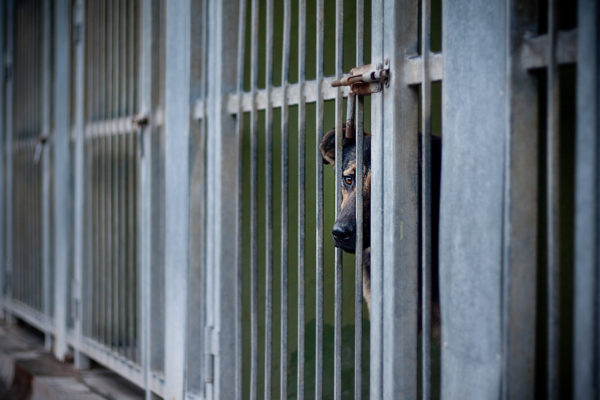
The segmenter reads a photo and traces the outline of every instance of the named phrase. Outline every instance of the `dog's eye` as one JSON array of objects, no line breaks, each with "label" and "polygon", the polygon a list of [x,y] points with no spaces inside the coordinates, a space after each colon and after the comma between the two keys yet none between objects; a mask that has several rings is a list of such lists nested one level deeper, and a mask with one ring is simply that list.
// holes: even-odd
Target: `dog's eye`
[{"label": "dog's eye", "polygon": [[352,186],[353,182],[353,177],[351,176],[344,176],[343,178],[346,185],[348,186]]}]

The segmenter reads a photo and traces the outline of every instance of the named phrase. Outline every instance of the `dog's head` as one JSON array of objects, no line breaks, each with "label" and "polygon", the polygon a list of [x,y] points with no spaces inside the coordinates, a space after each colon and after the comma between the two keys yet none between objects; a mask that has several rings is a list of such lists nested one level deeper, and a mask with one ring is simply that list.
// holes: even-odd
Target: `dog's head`
[{"label": "dog's head", "polygon": [[[354,253],[356,249],[356,139],[343,137],[342,165],[342,176],[341,181],[337,183],[341,186],[342,198],[341,210],[336,219],[332,232],[336,248],[340,248],[347,252]],[[370,248],[370,204],[371,170],[370,148],[371,138],[366,133],[364,137],[363,168],[363,248]],[[325,134],[319,146],[324,161],[332,165],[336,164],[335,155],[335,128]]]}]

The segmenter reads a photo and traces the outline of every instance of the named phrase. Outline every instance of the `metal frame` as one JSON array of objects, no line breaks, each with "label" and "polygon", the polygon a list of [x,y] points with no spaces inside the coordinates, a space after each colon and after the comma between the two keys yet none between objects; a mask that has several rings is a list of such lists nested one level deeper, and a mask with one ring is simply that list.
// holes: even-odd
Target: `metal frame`
[{"label": "metal frame", "polygon": [[[266,1],[266,88],[259,88],[259,2],[242,0],[166,2],[165,99],[155,92],[154,79],[163,79],[153,64],[159,0],[103,5],[102,49],[86,49],[86,19],[85,6],[96,7],[92,2],[44,0],[41,63],[41,135],[54,134],[42,156],[40,257],[43,276],[39,284],[41,311],[13,297],[13,288],[36,292],[30,272],[15,280],[14,224],[14,148],[32,149],[32,144],[14,142],[15,109],[12,69],[15,46],[15,1],[0,4],[0,43],[7,43],[0,56],[5,77],[0,83],[0,119],[5,137],[0,144],[2,184],[0,242],[0,310],[9,323],[16,317],[43,331],[57,358],[63,360],[71,346],[77,368],[86,368],[89,356],[143,388],[147,400],[154,393],[169,399],[242,398],[242,187],[244,113],[250,113],[251,163],[251,251],[250,398],[288,397],[288,240],[289,106],[298,106],[298,317],[297,397],[323,397],[324,234],[323,169],[318,151],[316,159],[316,317],[315,392],[307,394],[304,339],[307,297],[305,290],[305,206],[307,104],[316,104],[316,140],[323,138],[324,101],[335,100],[336,157],[342,157],[343,101],[350,89],[330,87],[343,73],[343,46],[344,28],[343,1],[335,1],[335,77],[324,77],[324,0],[316,2],[316,79],[306,80],[307,16],[304,0],[298,0],[298,83],[290,84],[291,0],[284,1],[282,86],[273,87],[273,0]],[[390,65],[389,85],[372,95],[371,269],[370,398],[432,398],[431,295],[431,84],[443,80],[444,156],[440,234],[440,285],[442,308],[442,393],[449,398],[534,398],[536,387],[535,365],[538,271],[538,192],[538,124],[538,87],[531,70],[546,69],[547,187],[547,243],[548,337],[546,379],[548,397],[557,397],[560,327],[558,179],[559,107],[558,67],[577,62],[574,380],[576,398],[597,398],[600,376],[598,272],[600,241],[599,53],[600,7],[592,0],[579,0],[578,29],[557,30],[555,1],[549,3],[546,34],[531,36],[539,21],[537,7],[525,1],[512,0],[492,5],[466,0],[443,5],[443,55],[431,52],[431,0],[421,0],[420,48],[418,27],[419,3],[415,0],[373,0],[372,63]],[[334,398],[342,398],[342,253],[335,254]],[[361,399],[362,354],[362,250],[356,254],[354,300],[355,320],[354,397]],[[269,212],[273,206],[274,108],[281,108],[282,213],[279,221]],[[153,276],[154,210],[162,205],[152,195],[165,190],[165,276]],[[280,326],[275,326],[273,247],[281,247]],[[164,324],[164,371],[152,369],[154,324]],[[362,184],[363,100],[356,99],[357,181]],[[123,182],[114,158],[136,149],[140,153],[126,166],[140,172],[136,181]],[[272,393],[273,332],[280,329],[280,394]],[[151,313],[155,280],[165,280],[164,321]],[[259,310],[259,249],[265,250],[265,310]],[[164,149],[152,132],[164,126],[165,186],[154,171]],[[116,187],[94,199],[85,176],[103,180]],[[356,65],[364,64],[363,22],[356,19]],[[266,158],[259,159],[259,116],[265,110]],[[266,244],[258,244],[259,207],[265,207]],[[244,52],[250,51],[250,91],[244,92]],[[87,54],[102,58],[104,72],[88,71]],[[251,14],[252,48],[244,49],[247,11]],[[99,329],[84,314],[100,314],[112,327]],[[265,204],[259,204],[259,171],[264,161]],[[358,241],[362,240],[362,199],[357,195]],[[136,255],[128,254],[119,242],[136,239]],[[89,84],[106,86],[106,91],[85,96]],[[418,349],[418,303],[421,307],[422,348]],[[138,37],[138,46],[128,55],[123,44]],[[88,102],[99,106],[103,115],[92,119]],[[50,69],[51,54],[73,54],[74,68],[69,57],[55,57]],[[422,130],[419,188],[418,131]],[[282,225],[281,238],[273,238],[273,225]],[[94,233],[85,226],[101,222],[101,231]],[[259,336],[260,316],[264,315],[265,336]],[[364,3],[357,0],[356,15],[364,15]],[[123,22],[134,13],[139,26]],[[342,196],[336,185],[336,212]],[[336,181],[341,179],[341,165],[336,163]],[[89,159],[102,152],[97,166]],[[258,394],[261,372],[265,391]],[[74,190],[70,183],[70,169],[74,169]],[[66,205],[73,196],[74,214]],[[196,251],[195,235],[202,237]],[[115,342],[131,341],[129,348]],[[135,279],[135,291],[126,286]]]}]

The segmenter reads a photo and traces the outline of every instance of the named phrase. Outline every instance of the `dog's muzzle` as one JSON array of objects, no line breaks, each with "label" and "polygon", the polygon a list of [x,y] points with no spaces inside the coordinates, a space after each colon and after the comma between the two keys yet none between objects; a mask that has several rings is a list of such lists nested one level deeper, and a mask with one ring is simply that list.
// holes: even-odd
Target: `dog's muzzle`
[{"label": "dog's muzzle", "polygon": [[336,247],[340,248],[345,251],[350,253],[354,253],[356,244],[356,229],[355,224],[348,222],[344,222],[336,221],[333,227],[332,233],[334,241]]}]

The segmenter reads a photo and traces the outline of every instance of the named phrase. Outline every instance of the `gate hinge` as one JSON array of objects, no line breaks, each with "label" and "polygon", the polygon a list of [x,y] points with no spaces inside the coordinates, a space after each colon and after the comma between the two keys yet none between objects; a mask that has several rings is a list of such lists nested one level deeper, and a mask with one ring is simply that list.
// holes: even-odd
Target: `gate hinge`
[{"label": "gate hinge", "polygon": [[216,346],[217,339],[217,335],[213,327],[207,326],[205,329],[204,348],[205,346],[204,357],[204,382],[211,385],[214,381],[214,362]]},{"label": "gate hinge", "polygon": [[378,64],[375,66],[371,64],[364,65],[352,68],[348,75],[343,76],[341,79],[332,82],[331,87],[350,86],[350,90],[351,94],[360,95],[362,96],[383,91],[384,84],[387,88],[389,86],[390,66],[389,60],[387,58],[383,64]]},{"label": "gate hinge", "polygon": [[81,300],[79,296],[81,283],[74,279],[71,281],[72,286],[71,307],[71,316],[73,321],[77,321],[82,317],[81,308]]}]

